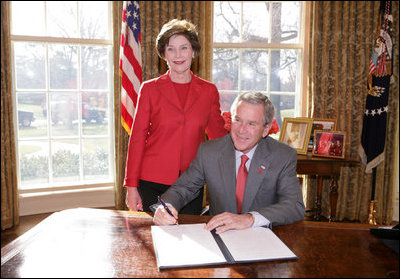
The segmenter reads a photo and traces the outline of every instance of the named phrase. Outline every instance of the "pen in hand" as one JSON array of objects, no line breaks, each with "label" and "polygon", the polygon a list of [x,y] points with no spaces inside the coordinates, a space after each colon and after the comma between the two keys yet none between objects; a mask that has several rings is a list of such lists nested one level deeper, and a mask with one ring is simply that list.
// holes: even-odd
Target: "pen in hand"
[{"label": "pen in hand", "polygon": [[[158,196],[158,200],[167,212],[168,214],[175,218],[174,216],[168,207],[161,198],[162,197]],[[176,224],[178,224],[178,222],[176,219]]]}]

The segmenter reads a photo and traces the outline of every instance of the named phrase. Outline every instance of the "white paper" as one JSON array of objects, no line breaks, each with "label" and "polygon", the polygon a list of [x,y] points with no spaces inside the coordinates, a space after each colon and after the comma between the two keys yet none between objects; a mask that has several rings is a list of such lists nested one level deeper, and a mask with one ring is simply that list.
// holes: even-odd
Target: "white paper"
[{"label": "white paper", "polygon": [[157,264],[159,268],[175,266],[188,266],[225,263],[226,261],[211,233],[204,228],[205,224],[188,224],[165,226],[152,226],[151,230],[155,252],[156,252]]},{"label": "white paper", "polygon": [[233,230],[222,233],[220,236],[229,250],[235,261],[246,261],[269,260],[294,258],[298,258],[270,229],[262,227],[256,227],[243,230]]}]

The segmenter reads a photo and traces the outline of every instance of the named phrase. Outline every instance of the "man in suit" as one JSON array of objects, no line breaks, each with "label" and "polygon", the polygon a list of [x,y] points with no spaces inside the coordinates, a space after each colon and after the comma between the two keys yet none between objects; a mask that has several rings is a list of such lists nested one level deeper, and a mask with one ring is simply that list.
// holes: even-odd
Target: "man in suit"
[{"label": "man in suit", "polygon": [[[237,96],[231,108],[232,118],[231,133],[221,138],[202,143],[198,149],[196,157],[190,166],[170,188],[161,197],[167,204],[173,216],[169,214],[162,206],[158,206],[153,219],[155,224],[160,225],[176,224],[179,209],[192,200],[205,183],[209,193],[210,215],[215,216],[206,224],[206,229],[211,230],[217,227],[217,234],[232,229],[243,229],[255,226],[273,226],[289,224],[303,219],[305,211],[301,190],[296,172],[297,154],[295,150],[287,145],[267,136],[273,121],[275,110],[273,105],[266,95],[258,92],[248,92]],[[236,180],[240,168],[242,155],[246,155],[248,159],[246,165],[248,171],[242,203],[237,203],[242,198],[237,195]]]}]

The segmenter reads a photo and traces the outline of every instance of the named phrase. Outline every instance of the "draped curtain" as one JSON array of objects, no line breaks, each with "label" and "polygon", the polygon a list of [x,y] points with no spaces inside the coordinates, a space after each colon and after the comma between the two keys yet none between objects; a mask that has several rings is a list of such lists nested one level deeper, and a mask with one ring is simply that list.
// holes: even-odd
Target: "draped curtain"
[{"label": "draped curtain", "polygon": [[[155,40],[163,24],[175,18],[188,20],[197,26],[201,45],[200,55],[195,59],[191,70],[197,75],[205,79],[210,80],[211,76],[212,50],[212,2],[208,1],[140,1],[141,30],[142,62],[143,77],[143,81],[160,76],[167,71],[167,66],[164,60],[160,59],[157,54],[155,48]],[[129,137],[123,128],[120,122],[121,117],[120,104],[120,78],[118,75],[119,47],[115,47],[114,50],[114,100],[115,126],[116,172],[115,195],[115,203],[117,209],[127,209],[125,203],[125,189],[122,187],[125,174],[125,163]],[[121,30],[122,1],[113,2],[114,26],[114,46],[119,46]]]},{"label": "draped curtain", "polygon": [[[317,118],[330,118],[337,119],[337,130],[346,131],[346,156],[359,159],[358,148],[361,141],[361,136],[366,97],[367,76],[372,52],[374,36],[377,27],[380,1],[313,1],[311,5],[309,75],[309,100],[310,105],[308,115]],[[398,109],[398,75],[399,71],[398,64],[399,57],[397,41],[399,41],[398,2],[392,1],[393,6],[394,30],[394,65],[389,94],[389,107],[385,151],[385,161],[377,167],[375,199],[377,203],[376,214],[377,222],[381,224],[391,224],[393,209],[393,191],[395,167],[395,138]],[[359,167],[348,167],[342,168],[339,184],[339,195],[336,216],[339,221],[347,220],[354,221],[368,222],[369,204],[371,198],[372,180],[372,174],[365,174],[365,167],[362,163]],[[325,181],[322,199],[322,215],[328,218],[329,214],[329,182]],[[315,197],[315,180],[307,180],[313,187],[307,187],[307,197]],[[314,199],[307,199],[307,208],[314,208]]]},{"label": "draped curtain", "polygon": [[14,134],[12,87],[11,54],[10,27],[10,1],[1,1],[1,226],[2,230],[13,227],[19,223],[18,196],[16,168],[16,158]]}]

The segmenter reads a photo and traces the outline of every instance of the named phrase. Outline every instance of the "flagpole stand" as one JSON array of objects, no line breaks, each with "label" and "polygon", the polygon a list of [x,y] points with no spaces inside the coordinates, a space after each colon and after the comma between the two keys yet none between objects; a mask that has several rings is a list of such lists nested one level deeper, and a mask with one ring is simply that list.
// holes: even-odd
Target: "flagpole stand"
[{"label": "flagpole stand", "polygon": [[375,200],[371,200],[369,206],[369,212],[368,221],[370,225],[377,225],[375,213],[376,213],[376,205],[377,201]]}]

